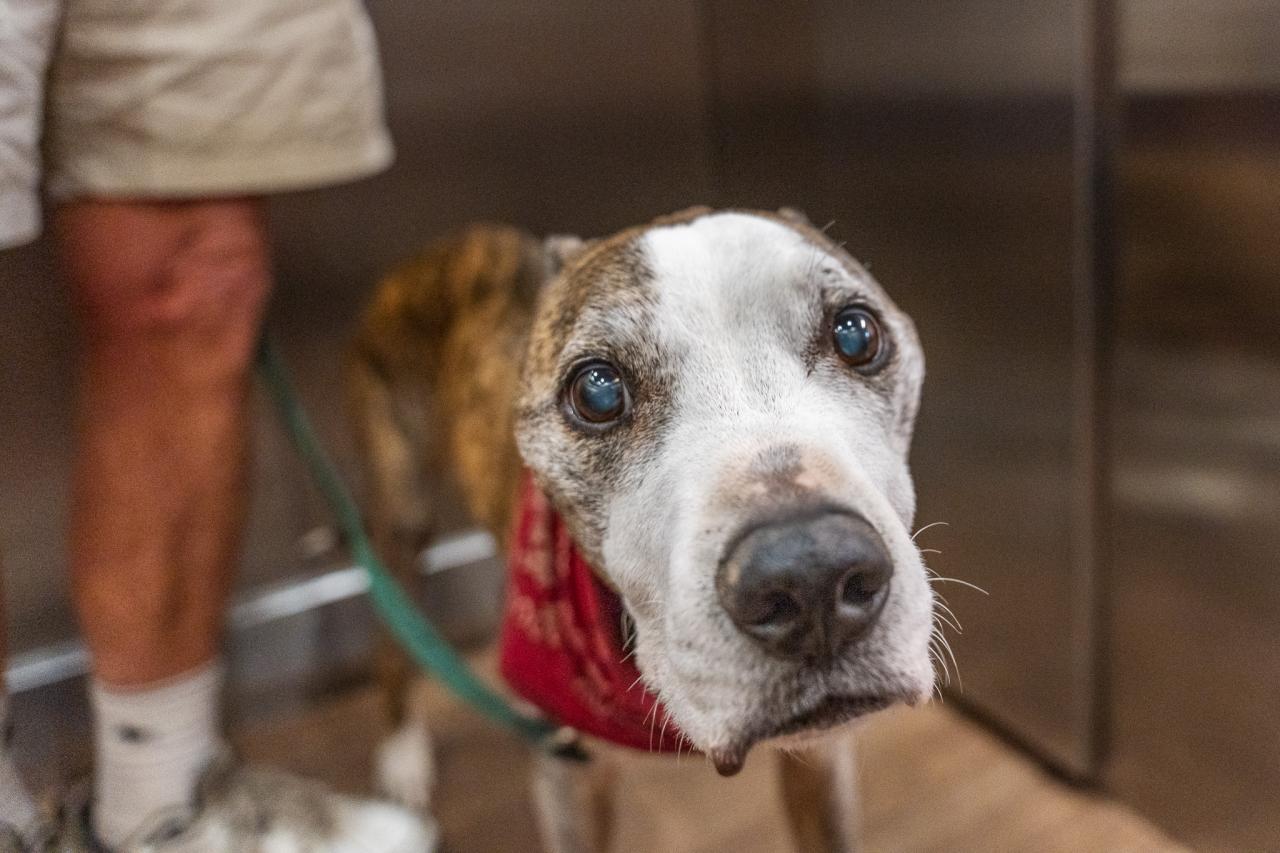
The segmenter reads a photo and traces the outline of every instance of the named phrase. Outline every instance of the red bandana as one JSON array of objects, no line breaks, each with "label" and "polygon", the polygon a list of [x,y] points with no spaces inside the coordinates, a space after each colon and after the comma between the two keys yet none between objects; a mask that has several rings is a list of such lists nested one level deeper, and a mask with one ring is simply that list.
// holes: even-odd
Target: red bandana
[{"label": "red bandana", "polygon": [[510,558],[507,601],[500,638],[500,666],[503,677],[517,693],[558,723],[620,745],[651,751],[674,752],[681,738],[660,702],[640,681],[640,673],[623,650],[620,621],[623,607],[617,595],[606,587],[576,548],[562,520],[530,477],[526,476],[516,513]]}]

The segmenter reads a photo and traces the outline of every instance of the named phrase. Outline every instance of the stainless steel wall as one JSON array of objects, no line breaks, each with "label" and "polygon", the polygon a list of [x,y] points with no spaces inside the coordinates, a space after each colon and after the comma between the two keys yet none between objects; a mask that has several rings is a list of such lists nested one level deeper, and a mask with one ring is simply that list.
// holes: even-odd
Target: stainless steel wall
[{"label": "stainless steel wall", "polygon": [[[720,186],[728,198],[766,205],[785,192],[833,225],[917,319],[929,358],[929,377],[913,461],[920,492],[920,522],[948,521],[921,536],[939,571],[978,582],[991,596],[943,587],[967,629],[955,643],[965,684],[957,698],[1058,766],[1119,792],[1181,837],[1204,849],[1276,849],[1280,833],[1280,598],[1280,259],[1280,2],[1119,3],[1117,78],[1124,132],[1115,148],[1114,228],[1093,236],[1114,253],[1115,277],[1092,283],[1071,250],[1082,225],[1073,192],[1084,152],[1070,130],[1088,96],[1077,84],[1092,62],[1077,5],[992,1],[957,3],[793,3],[786,10],[713,3]],[[1073,425],[1082,415],[1111,446],[1101,461]],[[1082,383],[1075,370],[1102,346],[1101,373]],[[1091,320],[1108,338],[1085,334]]]},{"label": "stainless steel wall", "polygon": [[[1121,161],[1121,253],[1114,408],[1115,427],[1110,720],[1113,733],[1104,780],[1198,849],[1264,850],[1280,848],[1280,635],[1280,329],[1280,5],[1272,3],[1170,4],[1161,7],[1160,26],[1171,33],[1169,65],[1190,70],[1188,75],[1143,75],[1158,84],[1131,89]],[[1214,47],[1211,65],[1188,59],[1187,34],[1205,28]],[[1146,21],[1136,16],[1127,20],[1127,42],[1140,42]]]}]

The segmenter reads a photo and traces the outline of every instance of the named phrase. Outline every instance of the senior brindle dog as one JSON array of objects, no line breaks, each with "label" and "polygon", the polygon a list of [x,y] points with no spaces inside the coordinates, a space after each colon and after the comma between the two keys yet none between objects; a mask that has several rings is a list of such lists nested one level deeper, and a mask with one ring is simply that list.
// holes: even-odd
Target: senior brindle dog
[{"label": "senior brindle dog", "polygon": [[[789,817],[801,850],[848,850],[855,845],[852,753],[827,735],[860,716],[897,702],[920,703],[931,695],[934,675],[929,654],[933,600],[921,557],[909,533],[916,500],[906,460],[925,368],[914,324],[855,260],[799,214],[692,209],[599,240],[535,239],[513,229],[480,225],[439,243],[389,276],[376,295],[351,352],[350,395],[370,480],[370,516],[379,548],[406,575],[432,529],[434,484],[448,471],[475,519],[506,543],[522,471],[527,467],[604,583],[617,592],[634,627],[635,659],[644,681],[688,740],[724,773],[735,772],[756,743],[778,742]],[[543,757],[535,784],[544,839],[553,851],[589,849],[606,841],[609,792],[589,789],[611,775]],[[382,661],[395,729],[381,752],[384,780],[398,797],[422,806],[430,784],[425,725],[405,705],[406,664],[390,653]]]}]

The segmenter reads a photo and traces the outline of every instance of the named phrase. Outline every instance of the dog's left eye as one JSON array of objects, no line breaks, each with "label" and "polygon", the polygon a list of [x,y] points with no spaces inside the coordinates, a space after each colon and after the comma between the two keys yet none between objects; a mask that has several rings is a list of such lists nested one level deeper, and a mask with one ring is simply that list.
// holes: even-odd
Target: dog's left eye
[{"label": "dog's left eye", "polygon": [[587,423],[601,425],[616,421],[625,413],[628,403],[628,394],[619,370],[605,362],[593,362],[582,367],[574,374],[569,386],[568,400],[574,414]]},{"label": "dog's left eye", "polygon": [[832,326],[832,338],[835,349],[843,361],[856,369],[865,372],[872,370],[880,363],[880,356],[885,347],[879,322],[868,309],[858,306],[843,308],[835,317]]}]

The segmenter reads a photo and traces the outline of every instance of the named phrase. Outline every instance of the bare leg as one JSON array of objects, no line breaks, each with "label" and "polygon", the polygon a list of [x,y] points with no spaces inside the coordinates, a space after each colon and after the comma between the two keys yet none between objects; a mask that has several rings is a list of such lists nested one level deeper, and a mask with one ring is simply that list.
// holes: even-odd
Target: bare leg
[{"label": "bare leg", "polygon": [[57,224],[82,342],[77,423],[78,445],[73,488],[71,555],[75,599],[97,677],[119,688],[148,684],[192,670],[216,657],[246,505],[250,367],[270,279],[261,205],[250,199],[210,202],[84,201],[60,209]]},{"label": "bare leg", "polygon": [[798,851],[828,851],[832,853],[853,853],[860,848],[859,796],[857,788],[856,756],[852,737],[832,741],[798,756],[783,753],[779,755],[782,786],[786,813]]},{"label": "bare leg", "polygon": [[[246,506],[250,373],[270,279],[262,207],[254,199],[171,203],[86,201],[59,210],[57,223],[83,344],[71,542],[74,590],[84,632],[93,656],[97,754],[92,822],[103,843],[119,847],[156,828],[155,819],[194,804],[196,783],[220,746],[218,648]],[[436,831],[406,810],[318,790],[280,774],[233,768],[213,787],[178,837],[146,849],[303,851],[314,849],[317,824],[327,828],[325,849],[420,853],[434,849]],[[257,810],[252,821],[243,819],[246,802]],[[254,797],[254,790],[273,790],[275,797]]]},{"label": "bare leg", "polygon": [[199,778],[221,749],[219,644],[246,506],[250,367],[269,282],[262,207],[253,199],[191,202],[83,201],[59,209],[56,223],[81,343],[70,547],[73,589],[83,633],[92,653],[96,752],[93,827],[106,845],[122,846],[162,811],[193,803]]}]

